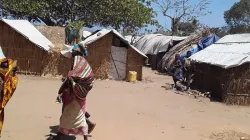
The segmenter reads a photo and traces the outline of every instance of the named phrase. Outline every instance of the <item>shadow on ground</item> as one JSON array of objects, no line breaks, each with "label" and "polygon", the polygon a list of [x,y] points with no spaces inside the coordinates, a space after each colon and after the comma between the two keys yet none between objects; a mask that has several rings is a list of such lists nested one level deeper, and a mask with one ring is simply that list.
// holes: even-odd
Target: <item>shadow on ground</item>
[{"label": "shadow on ground", "polygon": [[191,86],[190,90],[187,90],[189,91],[182,90],[186,88],[186,85],[184,84],[181,85],[182,87],[178,89],[175,89],[174,84],[170,83],[164,83],[166,84],[160,87],[163,88],[167,90],[172,90],[174,93],[182,95],[185,95],[185,93],[194,95],[194,98],[202,97],[207,98],[211,101],[210,102],[222,103],[223,102],[222,98],[220,98],[219,99],[218,94],[214,94],[213,92],[213,94],[210,92],[205,91],[207,90],[201,90],[194,88],[196,87]]},{"label": "shadow on ground", "polygon": [[[55,140],[51,138],[54,136],[56,136],[56,135],[58,131],[59,126],[50,126],[50,133],[51,134],[44,136],[48,138],[45,140]],[[59,140],[76,140],[76,137],[74,136],[63,136],[63,138]]]}]

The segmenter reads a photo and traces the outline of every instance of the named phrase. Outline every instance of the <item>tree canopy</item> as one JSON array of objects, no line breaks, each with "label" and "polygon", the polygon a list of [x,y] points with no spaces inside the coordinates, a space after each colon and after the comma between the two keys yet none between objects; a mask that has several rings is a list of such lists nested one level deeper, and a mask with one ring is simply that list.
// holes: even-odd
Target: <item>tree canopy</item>
[{"label": "tree canopy", "polygon": [[227,11],[225,11],[224,16],[226,22],[229,26],[231,28],[229,32],[232,33],[243,33],[250,32],[250,1],[248,0],[241,0],[241,1],[236,3]]},{"label": "tree canopy", "polygon": [[189,22],[180,22],[178,25],[178,34],[176,35],[187,36],[191,35],[191,34],[196,32],[197,31],[199,27],[199,23],[198,20],[194,19],[193,21]]},{"label": "tree canopy", "polygon": [[153,9],[147,6],[146,2],[138,0],[0,0],[0,16],[5,17],[12,17],[18,19],[26,19],[30,21],[38,22],[42,22],[50,26],[65,26],[68,22],[79,21],[83,21],[85,26],[90,27],[95,25],[104,26],[110,26],[116,29],[130,30],[134,31],[138,28],[141,28],[148,24],[154,25],[158,23],[152,19],[156,16]]},{"label": "tree canopy", "polygon": [[217,27],[209,28],[210,32],[210,33],[214,33],[215,34],[219,37],[221,38],[229,34],[229,30],[228,26],[225,26],[221,27]]}]

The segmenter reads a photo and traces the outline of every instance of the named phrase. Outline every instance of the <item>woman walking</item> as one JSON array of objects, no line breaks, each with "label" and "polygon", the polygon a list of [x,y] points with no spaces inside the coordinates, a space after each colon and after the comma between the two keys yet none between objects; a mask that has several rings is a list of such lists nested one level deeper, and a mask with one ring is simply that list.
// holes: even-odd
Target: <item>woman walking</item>
[{"label": "woman walking", "polygon": [[84,140],[88,140],[89,132],[88,128],[87,119],[85,116],[86,112],[86,97],[88,93],[92,88],[93,87],[94,77],[93,72],[89,64],[85,58],[83,56],[83,49],[75,49],[73,50],[72,51],[72,57],[75,57],[75,65],[72,71],[69,72],[67,77],[64,82],[59,91],[59,95],[62,99],[63,103],[63,111],[62,115],[60,119],[60,123],[57,136],[56,136],[52,138],[56,140],[61,140],[61,138],[65,135],[82,135],[84,138]]}]

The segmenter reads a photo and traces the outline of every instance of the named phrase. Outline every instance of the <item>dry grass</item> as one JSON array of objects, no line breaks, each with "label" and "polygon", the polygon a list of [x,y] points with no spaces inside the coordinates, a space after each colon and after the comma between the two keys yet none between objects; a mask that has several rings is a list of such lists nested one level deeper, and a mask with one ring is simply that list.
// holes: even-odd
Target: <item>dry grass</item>
[{"label": "dry grass", "polygon": [[103,63],[96,69],[95,70],[95,78],[98,79],[105,80],[103,79],[108,79],[109,78],[109,74],[110,64],[108,61],[108,60],[105,59]]},{"label": "dry grass", "polygon": [[229,105],[250,105],[250,75],[250,70],[249,72],[250,65],[249,64],[245,64],[240,66],[228,69],[223,69],[219,67],[202,63],[196,63],[195,66],[195,74],[194,83],[193,85],[200,90],[204,90],[211,91],[212,98],[217,99]]},{"label": "dry grass", "polygon": [[221,132],[217,133],[213,133],[210,137],[210,139],[215,140],[250,140],[250,134],[247,134],[239,132],[232,130],[224,130]]},{"label": "dry grass", "polygon": [[[223,100],[226,104],[237,105],[250,105],[249,91],[250,87],[249,85],[250,83],[248,72],[245,73],[245,70],[241,70],[240,68],[234,68],[233,71],[228,74],[230,76],[223,76],[228,78],[225,78],[226,88],[224,88],[224,91]],[[240,76],[236,76],[234,76],[238,74],[239,75],[240,72]],[[248,69],[248,68],[249,67],[245,68]],[[238,69],[238,72],[237,71]]]},{"label": "dry grass", "polygon": [[227,104],[228,105],[238,105],[249,106],[250,104],[250,100],[248,95],[225,95],[227,96],[223,97],[223,102]]},{"label": "dry grass", "polygon": [[[52,48],[50,53],[47,55],[46,60],[46,64],[43,71],[43,75],[47,77],[61,77],[61,75],[65,75],[70,69],[71,62],[70,59],[66,58],[63,56],[62,56],[60,52],[65,42],[65,29],[64,27],[50,26],[36,26],[37,29],[47,38],[54,44],[54,48]],[[70,66],[65,66],[65,65],[69,65]]]},{"label": "dry grass", "polygon": [[[52,76],[57,76],[59,75],[58,66],[59,66],[59,62],[61,58],[62,57],[60,53],[60,49],[58,48],[53,48],[51,52],[47,55],[46,59],[48,60],[46,61],[47,63],[44,68],[43,73],[43,75],[51,77]],[[48,75],[52,75],[50,76]]]},{"label": "dry grass", "polygon": [[47,38],[55,45],[55,48],[59,48],[63,47],[63,46],[65,42],[65,29],[64,27],[50,26],[36,26],[37,29]]}]

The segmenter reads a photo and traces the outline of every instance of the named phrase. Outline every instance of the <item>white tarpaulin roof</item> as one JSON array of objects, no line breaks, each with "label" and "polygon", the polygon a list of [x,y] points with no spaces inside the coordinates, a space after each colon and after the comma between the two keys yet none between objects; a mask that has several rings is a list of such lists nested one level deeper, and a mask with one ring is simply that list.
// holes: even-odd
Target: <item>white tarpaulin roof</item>
[{"label": "white tarpaulin roof", "polygon": [[90,36],[83,41],[79,43],[81,43],[85,45],[87,45],[91,44],[96,41],[103,37],[104,36],[112,32],[113,33],[116,35],[128,45],[133,49],[143,56],[146,57],[147,57],[147,56],[143,54],[143,53],[133,46],[131,45],[130,44],[120,33],[115,30],[111,30],[103,29],[102,30],[98,32],[93,35]]},{"label": "white tarpaulin roof", "polygon": [[143,36],[135,43],[135,47],[141,51],[145,54],[156,55],[161,52],[166,52],[169,48],[170,45],[172,45],[173,41],[181,41],[187,38],[185,37],[167,36],[160,34],[148,34]]},{"label": "white tarpaulin roof", "polygon": [[237,34],[233,35],[228,35],[217,41],[216,43],[197,53],[192,56],[191,59],[199,63],[205,63],[221,67],[226,69],[239,66],[243,64],[248,63],[250,62],[250,34]]},{"label": "white tarpaulin roof", "polygon": [[0,59],[6,58],[2,50],[1,45],[0,48]]},{"label": "white tarpaulin roof", "polygon": [[137,42],[141,37],[140,36],[136,36],[128,35],[129,36],[125,36],[125,39],[131,44],[132,43],[133,44]]},{"label": "white tarpaulin roof", "polygon": [[133,39],[132,35],[127,35],[129,36],[124,36],[124,37],[130,44],[132,41],[132,37]]},{"label": "white tarpaulin roof", "polygon": [[53,46],[53,45],[50,41],[37,30],[29,21],[25,20],[12,20],[2,19],[2,21],[9,25],[12,28],[21,34],[33,43],[45,50],[48,51],[51,49],[49,48]]},{"label": "white tarpaulin roof", "polygon": [[92,34],[91,32],[87,31],[83,31],[83,37],[86,38]]}]

